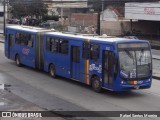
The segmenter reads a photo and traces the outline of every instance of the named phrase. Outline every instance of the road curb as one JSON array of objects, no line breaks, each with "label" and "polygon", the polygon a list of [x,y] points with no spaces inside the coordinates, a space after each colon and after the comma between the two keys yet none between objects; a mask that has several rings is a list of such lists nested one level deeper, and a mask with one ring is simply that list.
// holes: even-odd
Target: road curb
[{"label": "road curb", "polygon": [[4,43],[4,41],[0,41],[0,43]]},{"label": "road curb", "polygon": [[151,59],[160,60],[160,58],[153,58]]},{"label": "road curb", "polygon": [[152,76],[153,79],[160,80],[160,77],[154,76]]}]

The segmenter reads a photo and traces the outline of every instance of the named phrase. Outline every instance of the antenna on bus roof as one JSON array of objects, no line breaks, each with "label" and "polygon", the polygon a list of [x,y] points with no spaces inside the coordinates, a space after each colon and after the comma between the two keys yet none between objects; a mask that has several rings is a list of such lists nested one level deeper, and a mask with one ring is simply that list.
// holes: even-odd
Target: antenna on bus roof
[{"label": "antenna on bus roof", "polygon": [[107,34],[102,34],[102,37],[107,37]]},{"label": "antenna on bus roof", "polygon": [[81,34],[84,36],[90,36],[95,37],[100,35],[94,34]]},{"label": "antenna on bus roof", "polygon": [[28,26],[20,25],[22,26],[20,27],[27,28],[33,29],[33,27],[32,26]]},{"label": "antenna on bus roof", "polygon": [[50,28],[51,31],[56,32],[56,30],[52,28],[51,30]]}]

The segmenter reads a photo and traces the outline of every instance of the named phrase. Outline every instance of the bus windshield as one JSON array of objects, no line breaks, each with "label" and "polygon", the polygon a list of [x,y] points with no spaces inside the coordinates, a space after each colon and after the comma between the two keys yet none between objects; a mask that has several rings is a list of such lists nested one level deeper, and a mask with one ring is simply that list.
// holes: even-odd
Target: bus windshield
[{"label": "bus windshield", "polygon": [[120,69],[120,73],[122,78],[145,78],[149,77],[151,69],[151,56],[150,49],[145,48],[141,47],[142,48],[121,48],[119,51],[119,57]]}]

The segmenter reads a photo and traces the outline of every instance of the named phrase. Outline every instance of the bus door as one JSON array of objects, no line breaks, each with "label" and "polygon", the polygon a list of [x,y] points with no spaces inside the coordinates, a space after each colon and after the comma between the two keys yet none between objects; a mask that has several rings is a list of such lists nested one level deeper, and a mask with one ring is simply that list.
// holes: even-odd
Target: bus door
[{"label": "bus door", "polygon": [[13,55],[14,49],[14,34],[9,32],[7,34],[7,38],[6,38],[8,42],[8,58],[13,59],[14,59]]},{"label": "bus door", "polygon": [[114,60],[115,62],[114,57],[114,53],[111,51],[109,51],[105,50],[104,52],[103,50],[102,64],[103,68],[102,66],[103,81],[103,84],[107,87],[111,88],[113,84],[114,76]]},{"label": "bus door", "polygon": [[71,78],[76,80],[80,80],[80,47],[78,46],[71,46]]}]

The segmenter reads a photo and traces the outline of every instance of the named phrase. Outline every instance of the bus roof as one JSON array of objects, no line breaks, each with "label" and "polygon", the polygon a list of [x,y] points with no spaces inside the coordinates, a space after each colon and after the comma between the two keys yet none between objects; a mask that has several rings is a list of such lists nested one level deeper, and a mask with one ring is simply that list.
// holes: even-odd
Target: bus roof
[{"label": "bus roof", "polygon": [[47,29],[42,28],[29,26],[18,25],[14,25],[12,26],[7,26],[7,28],[11,29],[24,31],[31,32],[36,32],[34,33],[39,32],[45,32],[49,31],[47,32],[52,31]]},{"label": "bus roof", "polygon": [[24,31],[37,33],[38,32],[47,32],[44,34],[48,35],[53,36],[51,35],[58,36],[59,36],[67,38],[74,38],[76,40],[81,40],[79,39],[87,40],[87,39],[91,41],[99,42],[104,43],[104,42],[107,43],[105,42],[112,43],[128,42],[144,42],[144,40],[131,39],[125,38],[121,38],[113,36],[102,36],[94,35],[84,34],[70,33],[58,32],[54,30],[50,29],[46,29],[42,28],[29,26],[17,25],[13,25],[11,26],[7,26],[8,29],[19,30]]},{"label": "bus roof", "polygon": [[59,36],[67,38],[75,38],[76,40],[81,39],[86,39],[84,40],[88,39],[92,41],[96,41],[99,42],[97,41],[102,42],[117,42],[115,43],[124,42],[144,42],[144,40],[131,39],[125,38],[116,37],[112,36],[113,37],[109,36],[100,36],[94,35],[90,36],[92,35],[87,36],[85,33],[85,35],[81,34],[71,34],[59,32],[47,32],[46,35],[50,35],[50,36],[54,35],[55,36]]}]

